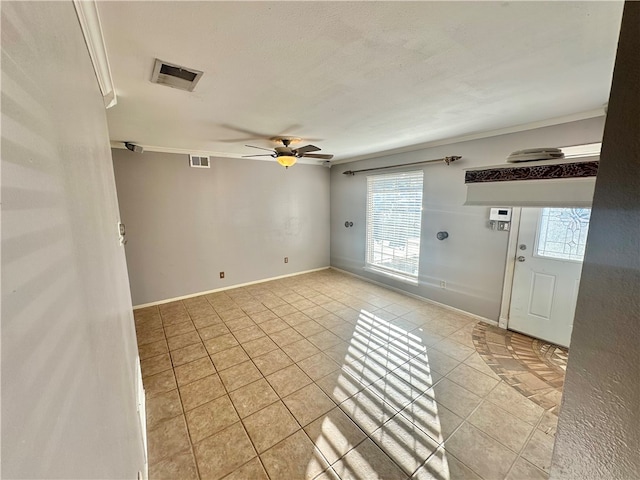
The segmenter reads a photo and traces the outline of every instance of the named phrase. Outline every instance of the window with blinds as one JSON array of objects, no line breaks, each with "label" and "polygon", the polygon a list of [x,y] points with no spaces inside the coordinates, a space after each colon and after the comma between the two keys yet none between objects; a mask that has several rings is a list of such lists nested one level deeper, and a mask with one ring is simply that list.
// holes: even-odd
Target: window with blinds
[{"label": "window with blinds", "polygon": [[419,264],[423,185],[423,170],[416,171],[367,176],[366,243],[366,267],[411,281],[417,282]]}]

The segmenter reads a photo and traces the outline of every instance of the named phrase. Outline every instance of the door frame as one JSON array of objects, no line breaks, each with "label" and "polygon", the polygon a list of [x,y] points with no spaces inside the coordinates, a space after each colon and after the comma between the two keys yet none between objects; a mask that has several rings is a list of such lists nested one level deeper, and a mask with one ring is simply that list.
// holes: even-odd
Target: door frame
[{"label": "door frame", "polygon": [[512,210],[511,222],[508,237],[503,287],[498,326],[504,329],[508,328],[510,308],[513,284],[516,257],[519,231],[522,209],[522,207],[513,207]]}]

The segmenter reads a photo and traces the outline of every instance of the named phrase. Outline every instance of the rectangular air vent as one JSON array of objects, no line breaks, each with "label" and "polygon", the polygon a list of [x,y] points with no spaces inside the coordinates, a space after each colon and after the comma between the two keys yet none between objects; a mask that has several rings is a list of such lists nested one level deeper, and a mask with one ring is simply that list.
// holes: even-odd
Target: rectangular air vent
[{"label": "rectangular air vent", "polygon": [[153,72],[151,79],[152,82],[187,91],[193,91],[196,85],[204,72],[189,68],[156,59]]},{"label": "rectangular air vent", "polygon": [[200,168],[210,168],[210,158],[207,156],[190,155],[190,165],[191,167]]}]

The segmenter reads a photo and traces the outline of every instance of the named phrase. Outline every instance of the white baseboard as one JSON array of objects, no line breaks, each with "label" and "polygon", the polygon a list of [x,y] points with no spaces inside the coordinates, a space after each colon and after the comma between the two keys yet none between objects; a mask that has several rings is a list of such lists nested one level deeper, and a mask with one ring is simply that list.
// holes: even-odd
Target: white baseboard
[{"label": "white baseboard", "polygon": [[463,314],[494,326],[498,326],[498,322],[479,315],[456,308],[449,305],[438,302],[432,300],[406,291],[356,274],[331,266],[329,268],[348,275],[355,277],[359,279],[388,289],[408,296],[427,303],[441,307],[454,312]]},{"label": "white baseboard", "polygon": [[133,306],[133,310],[154,306],[195,297],[218,292],[242,287],[257,284],[263,283],[284,278],[306,274],[331,268],[330,266],[327,266],[314,269],[273,277],[258,280],[244,283],[227,286],[216,289],[181,296]]}]

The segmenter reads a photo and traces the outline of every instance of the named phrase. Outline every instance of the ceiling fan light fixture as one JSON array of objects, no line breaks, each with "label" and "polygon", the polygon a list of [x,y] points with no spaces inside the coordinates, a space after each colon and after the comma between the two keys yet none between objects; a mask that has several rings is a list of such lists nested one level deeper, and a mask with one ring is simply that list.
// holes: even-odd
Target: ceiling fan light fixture
[{"label": "ceiling fan light fixture", "polygon": [[288,155],[279,155],[277,158],[277,162],[281,165],[287,168],[294,165],[298,159],[294,156]]}]

